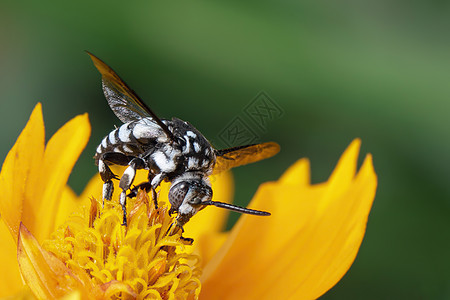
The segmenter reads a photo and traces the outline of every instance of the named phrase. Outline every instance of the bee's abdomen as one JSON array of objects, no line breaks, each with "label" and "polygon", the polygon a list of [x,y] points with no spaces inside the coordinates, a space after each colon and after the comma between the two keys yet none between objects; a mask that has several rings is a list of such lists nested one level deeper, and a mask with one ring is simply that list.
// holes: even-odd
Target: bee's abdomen
[{"label": "bee's abdomen", "polygon": [[137,156],[152,147],[157,143],[157,137],[160,136],[160,129],[155,127],[153,122],[145,119],[139,121],[127,123],[112,131],[105,137],[97,148],[94,158],[97,164],[102,154],[110,152],[121,153],[128,156]]}]

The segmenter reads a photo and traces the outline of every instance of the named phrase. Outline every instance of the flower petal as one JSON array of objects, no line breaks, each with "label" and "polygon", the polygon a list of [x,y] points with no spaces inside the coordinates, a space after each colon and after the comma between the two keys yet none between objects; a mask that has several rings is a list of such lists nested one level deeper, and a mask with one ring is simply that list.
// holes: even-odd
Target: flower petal
[{"label": "flower petal", "polygon": [[36,298],[30,289],[26,286],[24,286],[24,288],[19,292],[13,295],[9,295],[8,297],[1,299],[14,300],[40,300]]},{"label": "flower petal", "polygon": [[36,188],[32,184],[30,178],[36,170],[39,170],[43,155],[45,138],[41,104],[39,102],[35,107],[26,126],[21,133],[15,144],[8,154],[4,162],[0,176],[0,188],[2,192],[0,194],[0,214],[7,225],[12,235],[15,242],[17,242],[18,231],[20,222],[22,217],[23,207],[26,196],[26,190],[33,190]]},{"label": "flower petal", "polygon": [[82,299],[81,294],[79,291],[74,291],[76,292],[73,292],[61,298],[60,300],[80,300]]},{"label": "flower petal", "polygon": [[323,217],[323,221],[315,231],[318,236],[315,237],[314,242],[321,241],[319,239],[328,238],[327,246],[319,253],[312,253],[317,259],[308,277],[297,289],[293,295],[310,295],[310,298],[317,298],[326,292],[340,280],[350,267],[356,256],[364,236],[368,217],[376,191],[377,179],[373,167],[371,155],[367,155],[365,160],[352,185],[339,199],[335,199],[332,204],[328,207],[326,213]]},{"label": "flower petal", "polygon": [[71,214],[79,209],[80,207],[90,205],[89,197],[82,198],[77,196],[73,190],[69,186],[65,186],[62,193],[60,198],[59,203],[58,211],[55,216],[55,228],[63,224]]},{"label": "flower petal", "polygon": [[280,179],[278,183],[289,185],[310,185],[310,164],[308,159],[304,158],[299,160],[291,166],[284,173]]},{"label": "flower petal", "polygon": [[69,121],[54,134],[47,144],[45,151],[43,164],[39,181],[40,189],[34,192],[33,196],[28,196],[24,205],[23,221],[34,234],[39,241],[49,237],[50,233],[55,229],[55,216],[58,210],[60,198],[68,178],[75,163],[85,146],[90,136],[90,127],[87,113],[76,117]]},{"label": "flower petal", "polygon": [[319,204],[319,209],[325,209],[329,203],[329,202],[345,193],[348,189],[352,183],[354,176],[356,172],[358,155],[361,143],[360,139],[354,139],[345,151],[328,181],[329,188],[327,188],[326,195],[324,195],[320,205]]},{"label": "flower petal", "polygon": [[[359,144],[359,140],[355,140],[348,148],[340,160],[328,183],[310,186],[297,184],[286,175],[278,182],[264,184],[260,188],[250,206],[258,208],[269,207],[273,216],[264,218],[243,215],[233,229],[227,241],[205,268],[202,279],[202,291],[201,296],[207,299],[225,299],[242,298],[247,299],[274,298],[315,299],[334,285],[347,271],[355,257],[363,237],[368,214],[375,194],[376,180],[370,155],[366,160],[358,175],[354,178]],[[294,175],[302,172],[291,168],[288,172]],[[301,162],[294,166],[305,169]]]},{"label": "flower petal", "polygon": [[83,191],[79,197],[81,199],[87,199],[91,198],[100,199],[102,198],[102,188],[103,182],[101,179],[99,174],[97,173],[90,179]]},{"label": "flower petal", "polygon": [[[307,227],[314,215],[317,199],[323,192],[323,188],[305,189],[301,190],[292,186],[280,186],[275,183],[266,183],[259,188],[251,204],[252,207],[258,207],[255,203],[265,203],[273,215],[269,217],[261,217],[242,215],[231,231],[230,235],[222,247],[203,270],[201,296],[207,299],[221,299],[220,295],[226,295],[223,299],[233,298],[239,295],[244,299],[254,299],[259,289],[265,289],[265,286],[273,286],[271,282],[267,282],[264,277],[269,277],[272,268],[277,267],[277,260],[285,255],[284,251],[298,235],[298,231]],[[296,203],[286,203],[297,193],[303,198]],[[283,294],[278,287],[273,289],[279,292],[282,299]],[[247,274],[259,274],[251,277]],[[259,280],[265,283],[260,285]],[[289,257],[293,260],[298,258]]]},{"label": "flower petal", "polygon": [[195,252],[196,250],[201,258],[201,267],[204,268],[214,256],[221,247],[229,237],[229,232],[211,232],[209,233],[204,233],[194,240]]},{"label": "flower petal", "polygon": [[17,252],[16,241],[12,237],[7,227],[4,222],[0,219],[0,240],[2,241],[2,245],[0,249],[0,265],[2,268],[3,272],[0,272],[0,298],[17,294],[24,288],[24,284],[21,278],[16,257],[17,257],[16,250]]},{"label": "flower petal", "polygon": [[81,283],[73,275],[69,269],[58,259],[53,255],[42,248],[34,237],[26,228],[22,223],[20,229],[18,246],[17,251],[17,257],[21,273],[26,283],[30,288],[38,299],[56,299],[61,297],[71,291],[81,287]]}]

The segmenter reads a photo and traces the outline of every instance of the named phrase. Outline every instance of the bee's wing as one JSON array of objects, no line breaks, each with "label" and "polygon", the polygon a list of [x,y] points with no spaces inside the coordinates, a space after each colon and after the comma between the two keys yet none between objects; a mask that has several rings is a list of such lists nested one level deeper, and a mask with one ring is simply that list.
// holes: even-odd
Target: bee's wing
[{"label": "bee's wing", "polygon": [[280,147],[277,143],[273,142],[268,142],[266,143],[248,145],[231,148],[220,150],[216,150],[216,162],[214,167],[213,174],[217,174],[235,167],[252,163],[271,157],[278,153],[280,149]]},{"label": "bee's wing", "polygon": [[173,139],[173,135],[167,127],[139,97],[108,65],[94,55],[87,51],[86,51],[90,56],[95,66],[102,76],[103,91],[110,107],[118,118],[125,123],[142,119],[142,118],[149,117],[153,119],[163,130],[169,138]]}]

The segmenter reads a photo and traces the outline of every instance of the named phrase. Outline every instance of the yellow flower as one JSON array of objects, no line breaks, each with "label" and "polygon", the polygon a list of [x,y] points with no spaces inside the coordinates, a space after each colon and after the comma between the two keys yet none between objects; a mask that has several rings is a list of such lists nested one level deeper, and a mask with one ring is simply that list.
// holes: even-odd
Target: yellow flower
[{"label": "yellow flower", "polygon": [[[29,121],[5,160],[0,175],[0,237],[3,241],[0,256],[0,297],[52,299],[58,298],[73,299],[135,298],[172,299],[315,299],[335,285],[351,266],[364,236],[367,219],[375,194],[377,182],[370,154],[366,157],[360,171],[356,170],[360,141],[354,140],[344,154],[327,182],[311,185],[309,177],[309,162],[303,158],[289,168],[279,180],[261,185],[249,207],[269,211],[273,214],[269,217],[242,216],[230,232],[221,232],[226,218],[226,211],[212,208],[203,210],[185,226],[185,236],[194,238],[194,245],[187,245],[180,237],[181,233],[170,226],[173,219],[167,214],[167,185],[162,186],[160,192],[160,208],[155,210],[144,192],[128,202],[129,222],[128,227],[121,226],[121,210],[116,201],[107,202],[103,208],[100,202],[102,183],[98,175],[92,179],[81,196],[77,197],[66,184],[73,165],[87,142],[90,131],[87,115],[75,117],[64,126],[45,144],[41,107],[38,103]],[[213,179],[214,196],[221,201],[230,201],[232,193],[232,179],[228,172]],[[135,181],[144,181],[145,175]]]}]

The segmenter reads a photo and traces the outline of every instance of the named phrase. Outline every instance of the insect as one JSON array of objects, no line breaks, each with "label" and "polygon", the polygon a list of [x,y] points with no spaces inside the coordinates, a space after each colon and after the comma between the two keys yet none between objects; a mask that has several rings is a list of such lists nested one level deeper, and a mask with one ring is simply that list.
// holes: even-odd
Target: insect
[{"label": "insect", "polygon": [[[110,107],[115,114],[124,124],[109,133],[97,148],[94,158],[103,182],[103,200],[111,200],[113,192],[113,179],[119,179],[108,166],[113,164],[127,166],[118,184],[121,190],[119,201],[123,210],[123,225],[127,226],[126,202],[128,197],[135,197],[139,188],[151,192],[156,209],[158,204],[156,190],[162,181],[172,182],[169,191],[170,213],[177,213],[176,222],[180,229],[196,213],[207,206],[211,205],[242,213],[265,216],[271,213],[241,207],[212,200],[213,194],[208,176],[239,166],[255,162],[272,156],[279,152],[280,146],[276,143],[272,142],[242,146],[220,150],[214,149],[206,138],[193,126],[189,123],[176,118],[170,120],[160,119],[116,73],[100,59],[88,52],[95,66],[102,75],[102,86],[104,94]],[[138,185],[130,189],[138,169],[148,170],[148,181]],[[126,194],[129,189],[130,193]]]}]

